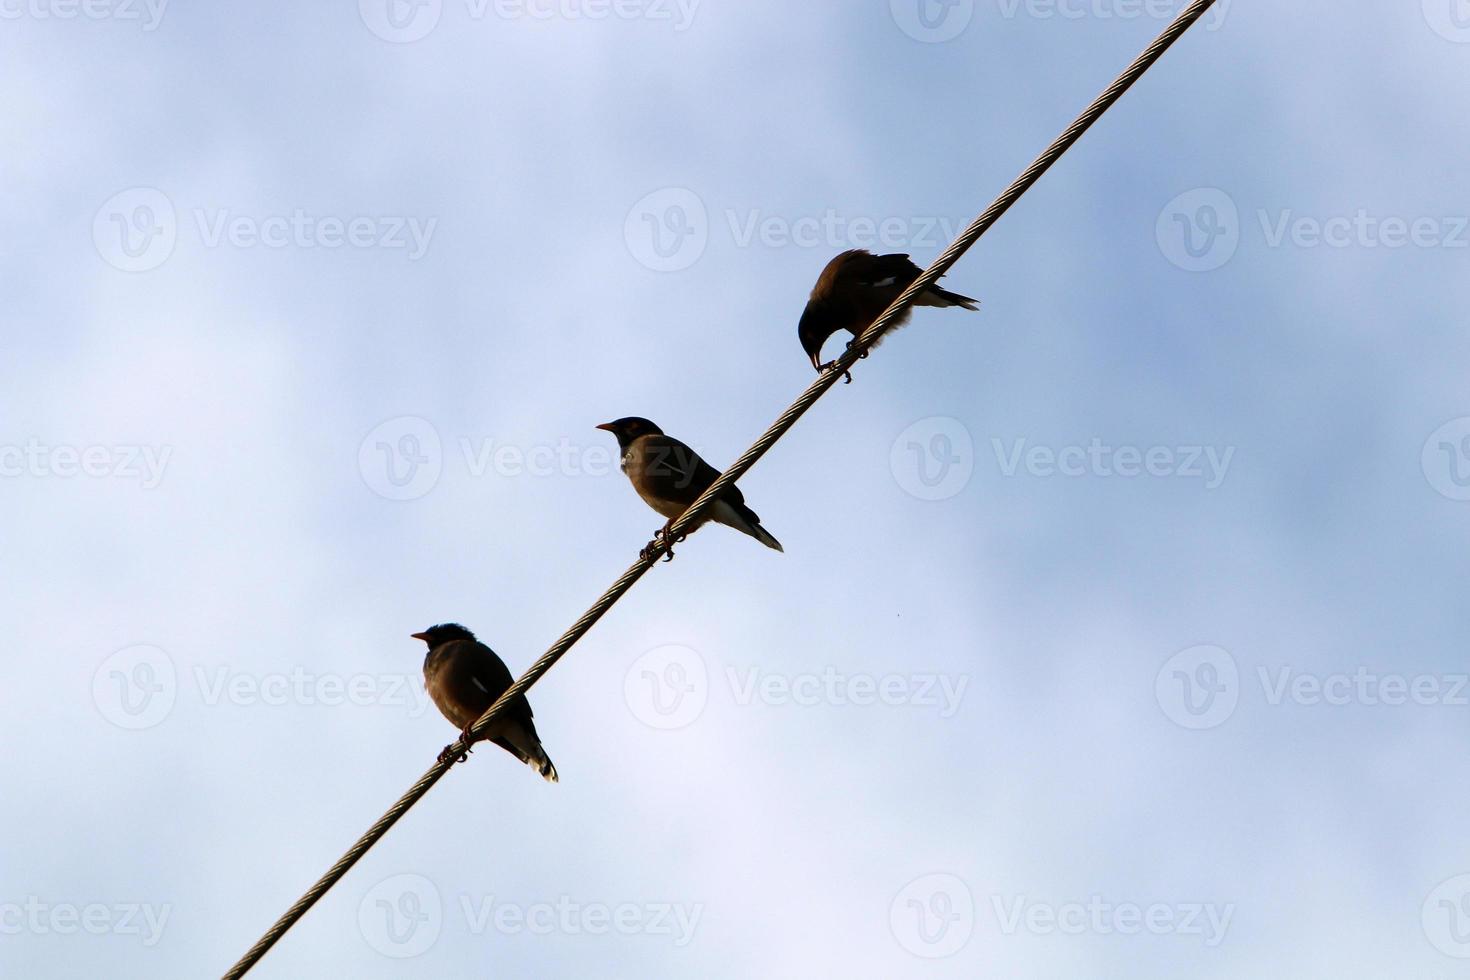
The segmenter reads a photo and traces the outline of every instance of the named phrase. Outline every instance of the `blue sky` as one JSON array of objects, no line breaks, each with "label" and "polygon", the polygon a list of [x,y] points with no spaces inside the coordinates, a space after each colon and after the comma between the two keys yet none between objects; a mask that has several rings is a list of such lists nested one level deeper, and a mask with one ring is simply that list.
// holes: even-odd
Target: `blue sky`
[{"label": "blue sky", "polygon": [[[1470,533],[1470,367],[1465,92],[1470,14],[1463,1],[1253,6],[1235,0],[1202,22],[954,267],[945,284],[982,300],[981,313],[924,309],[811,412],[741,483],[785,555],[715,526],[647,576],[531,694],[561,784],[551,787],[490,746],[453,771],[256,967],[258,977],[349,976],[1459,977],[1470,954],[1465,601]],[[860,245],[931,260],[1165,25],[1175,6],[1141,0],[871,0],[843,3],[507,0],[216,7],[125,0],[0,2],[0,324],[0,486],[11,668],[0,701],[10,804],[0,822],[0,972],[7,976],[195,976],[221,973],[428,765],[454,731],[423,698],[417,630],[443,619],[466,622],[519,673],[618,575],[659,523],[616,471],[602,421],[638,413],[727,465],[811,379],[794,328],[812,281],[833,252]]]}]

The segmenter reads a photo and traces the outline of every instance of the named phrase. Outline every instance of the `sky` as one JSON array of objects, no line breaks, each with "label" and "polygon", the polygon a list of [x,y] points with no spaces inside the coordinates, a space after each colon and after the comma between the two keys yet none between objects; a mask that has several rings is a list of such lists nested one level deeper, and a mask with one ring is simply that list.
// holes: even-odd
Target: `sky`
[{"label": "sky", "polygon": [[[982,301],[980,312],[926,309],[855,368],[740,483],[784,555],[720,526],[701,530],[641,581],[530,693],[556,786],[489,745],[455,768],[258,964],[251,976],[1453,978],[1470,971],[1470,693],[1464,589],[1470,578],[1470,163],[1470,9],[1463,0],[1253,5],[1222,1],[952,268],[944,284]],[[0,976],[219,976],[430,764],[455,731],[425,698],[417,631],[442,620],[466,623],[519,674],[625,569],[661,521],[628,487],[601,421],[644,415],[724,467],[812,380],[794,331],[810,285],[833,253],[857,246],[931,261],[1164,26],[1181,4],[1149,0],[372,0],[228,6],[145,0],[0,0],[0,581],[8,655],[0,706],[7,804],[0,815]]]}]

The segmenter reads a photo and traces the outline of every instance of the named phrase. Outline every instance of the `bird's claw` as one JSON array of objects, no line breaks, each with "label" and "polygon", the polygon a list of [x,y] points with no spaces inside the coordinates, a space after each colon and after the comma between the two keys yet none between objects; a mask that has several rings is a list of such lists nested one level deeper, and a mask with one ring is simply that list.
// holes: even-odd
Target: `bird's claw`
[{"label": "bird's claw", "polygon": [[[465,748],[458,753],[458,758],[454,760],[454,764],[466,762],[472,749],[471,740],[471,726],[467,726],[461,730],[460,740],[465,743]],[[442,750],[438,758],[441,763],[456,756],[452,742]]]},{"label": "bird's claw", "polygon": [[[835,369],[838,361],[834,360],[820,365],[820,370],[824,372]],[[852,383],[852,376],[850,371],[844,371],[844,383],[848,384]]]},{"label": "bird's claw", "polygon": [[662,548],[664,552],[664,561],[670,561],[674,558],[673,545],[687,539],[687,533],[682,533],[671,539],[669,533],[672,522],[654,532],[653,540],[641,549],[639,553],[640,559],[647,560],[651,558]]}]

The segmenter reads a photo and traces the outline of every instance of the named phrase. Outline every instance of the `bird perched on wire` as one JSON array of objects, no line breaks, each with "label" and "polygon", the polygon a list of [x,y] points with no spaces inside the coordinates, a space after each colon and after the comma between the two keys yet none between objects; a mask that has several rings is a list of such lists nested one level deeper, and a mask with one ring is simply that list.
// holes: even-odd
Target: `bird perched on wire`
[{"label": "bird perched on wire", "polygon": [[[840,330],[848,330],[856,339],[905,290],[921,275],[922,271],[906,254],[875,255],[861,248],[841,252],[829,262],[818,278],[799,322],[798,336],[815,369],[820,372],[833,365],[820,362],[821,347],[829,337]],[[918,296],[913,305],[939,307],[958,306],[968,310],[978,310],[978,301],[933,285]],[[895,329],[907,322],[912,308],[906,310],[888,329]]]},{"label": "bird perched on wire", "polygon": [[[641,498],[668,521],[656,536],[662,535],[667,559],[672,558],[672,543],[667,536],[672,523],[720,476],[718,472],[681,441],[666,435],[652,422],[642,417],[626,417],[596,426],[617,437],[621,454],[621,468]],[[727,487],[698,524],[713,520],[747,534],[774,550],[785,551],[779,541],[762,527],[758,515],[746,505],[741,491],[732,485]],[[651,545],[640,554],[646,557]]]},{"label": "bird perched on wire", "polygon": [[[424,663],[425,688],[436,705],[447,719],[461,730],[461,738],[467,738],[471,726],[513,683],[512,675],[502,660],[488,646],[479,642],[471,631],[455,622],[433,626],[412,636],[425,642],[430,647]],[[529,701],[522,695],[511,701],[478,738],[491,741],[534,769],[549,782],[558,782],[557,771],[545,752],[536,730]],[[453,755],[452,743],[440,753],[439,760],[444,761]],[[458,761],[465,761],[467,748]]]}]

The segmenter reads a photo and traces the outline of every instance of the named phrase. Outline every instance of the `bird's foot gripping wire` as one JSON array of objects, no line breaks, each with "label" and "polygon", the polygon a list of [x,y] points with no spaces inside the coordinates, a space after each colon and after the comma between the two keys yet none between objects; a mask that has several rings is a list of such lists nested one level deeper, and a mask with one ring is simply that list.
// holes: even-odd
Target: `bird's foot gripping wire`
[{"label": "bird's foot gripping wire", "polygon": [[655,538],[639,552],[640,558],[646,560],[654,555],[661,545],[664,550],[664,561],[670,561],[674,558],[673,544],[684,541],[688,534],[681,534],[671,539],[669,533],[672,521],[653,533]]},{"label": "bird's foot gripping wire", "polygon": [[[837,361],[833,360],[819,366],[819,370],[824,372],[837,368]],[[852,383],[852,376],[850,371],[844,371],[844,383],[848,384]]]},{"label": "bird's foot gripping wire", "polygon": [[472,749],[469,743],[470,733],[470,726],[466,726],[461,733],[461,740],[465,742],[466,747],[458,755],[455,759],[454,744],[446,745],[437,758],[440,763],[453,759],[454,764],[466,762]]}]

